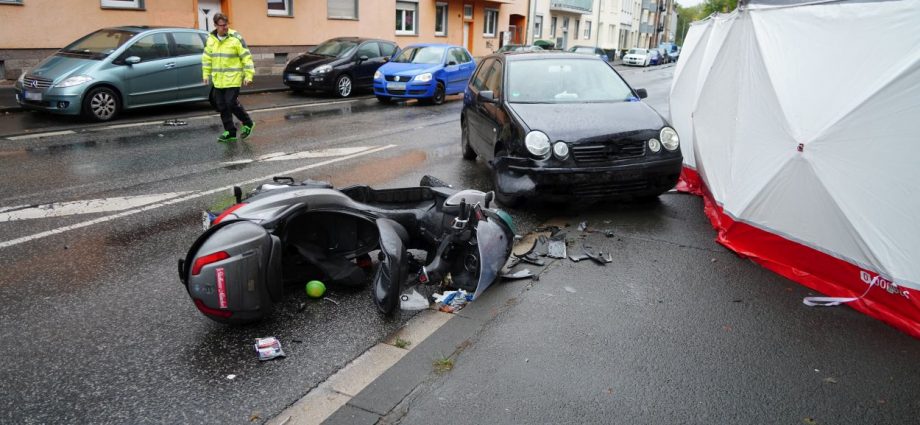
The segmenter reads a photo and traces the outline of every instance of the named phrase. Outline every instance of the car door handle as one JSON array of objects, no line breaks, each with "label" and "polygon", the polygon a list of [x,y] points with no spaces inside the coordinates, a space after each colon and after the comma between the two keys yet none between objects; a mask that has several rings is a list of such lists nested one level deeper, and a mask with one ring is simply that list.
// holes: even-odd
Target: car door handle
[{"label": "car door handle", "polygon": [[165,68],[170,69],[174,68],[177,65],[174,62],[172,63],[168,63],[164,65]]}]

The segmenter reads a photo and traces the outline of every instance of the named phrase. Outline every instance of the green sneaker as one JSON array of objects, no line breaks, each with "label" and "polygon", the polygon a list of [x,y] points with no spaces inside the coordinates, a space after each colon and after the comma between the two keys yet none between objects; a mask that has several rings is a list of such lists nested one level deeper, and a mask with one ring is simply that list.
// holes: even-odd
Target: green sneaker
[{"label": "green sneaker", "polygon": [[241,139],[244,140],[251,136],[252,133],[255,125],[253,122],[251,125],[242,125],[241,130]]},{"label": "green sneaker", "polygon": [[231,134],[229,131],[224,131],[220,136],[218,139],[219,144],[220,143],[225,143],[236,142],[237,140],[236,136]]}]

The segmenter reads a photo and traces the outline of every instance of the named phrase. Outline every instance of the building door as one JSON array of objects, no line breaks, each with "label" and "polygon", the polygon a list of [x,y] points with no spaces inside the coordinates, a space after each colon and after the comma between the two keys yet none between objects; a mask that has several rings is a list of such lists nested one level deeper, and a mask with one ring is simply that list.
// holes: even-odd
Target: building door
[{"label": "building door", "polygon": [[220,0],[198,0],[198,28],[209,32],[214,30],[213,19],[212,21],[214,15],[221,12],[221,4]]},{"label": "building door", "polygon": [[472,44],[471,40],[472,32],[471,30],[472,22],[463,22],[463,45],[468,51],[472,52]]}]

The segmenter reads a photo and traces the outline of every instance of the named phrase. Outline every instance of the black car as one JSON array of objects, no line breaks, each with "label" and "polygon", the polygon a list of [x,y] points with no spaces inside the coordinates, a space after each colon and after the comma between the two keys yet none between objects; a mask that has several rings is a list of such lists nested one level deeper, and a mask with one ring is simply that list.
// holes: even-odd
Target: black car
[{"label": "black car", "polygon": [[396,43],[384,40],[352,37],[344,37],[327,40],[306,53],[298,56],[289,61],[283,73],[283,82],[296,92],[308,90],[315,91],[329,91],[341,97],[349,97],[356,88],[372,89],[375,71],[390,58],[398,49]]},{"label": "black car", "polygon": [[610,65],[595,56],[567,53],[492,54],[481,61],[466,89],[461,117],[461,141],[463,158],[472,160],[479,156],[490,162],[497,199],[508,206],[527,198],[550,200],[632,198],[656,197],[674,187],[681,172],[682,160],[677,133],[662,116],[639,100],[647,96],[644,89],[633,90]]}]

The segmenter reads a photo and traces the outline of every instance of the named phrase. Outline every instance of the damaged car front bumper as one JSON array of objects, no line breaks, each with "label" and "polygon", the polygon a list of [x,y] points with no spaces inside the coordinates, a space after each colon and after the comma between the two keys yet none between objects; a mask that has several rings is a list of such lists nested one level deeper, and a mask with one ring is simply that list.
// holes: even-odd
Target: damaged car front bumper
[{"label": "damaged car front bumper", "polygon": [[671,158],[637,163],[583,167],[545,167],[537,160],[519,157],[499,157],[492,164],[496,173],[496,190],[511,196],[534,197],[546,200],[598,199],[624,199],[651,196],[656,196],[673,188],[677,182],[682,166],[682,157],[678,155]]}]

